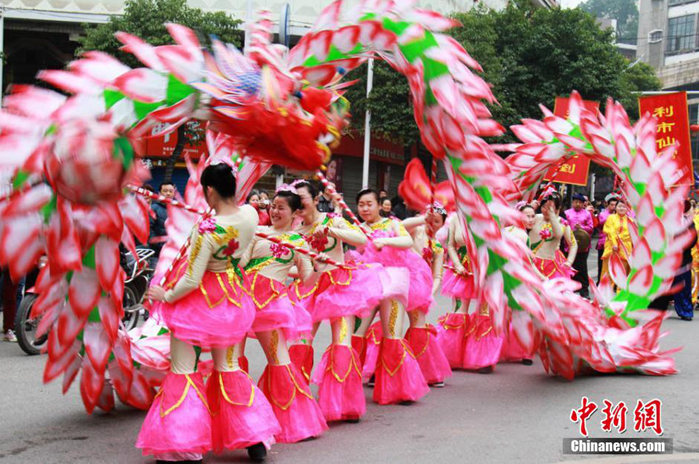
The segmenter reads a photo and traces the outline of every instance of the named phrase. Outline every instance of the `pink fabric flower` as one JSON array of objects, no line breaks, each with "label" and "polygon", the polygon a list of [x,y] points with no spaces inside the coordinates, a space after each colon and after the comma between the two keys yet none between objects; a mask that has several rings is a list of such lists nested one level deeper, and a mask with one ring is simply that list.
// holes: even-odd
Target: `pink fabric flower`
[{"label": "pink fabric flower", "polygon": [[215,232],[217,224],[214,218],[205,218],[199,225],[198,230],[200,234]]},{"label": "pink fabric flower", "polygon": [[318,251],[324,251],[329,241],[326,235],[319,237],[312,235],[306,235],[304,238],[310,246],[314,249]]},{"label": "pink fabric flower", "polygon": [[433,258],[433,250],[429,247],[424,247],[422,251],[422,258],[428,262],[431,262]]},{"label": "pink fabric flower", "polygon": [[550,227],[545,227],[540,230],[539,234],[542,240],[547,240],[551,239],[553,235]]},{"label": "pink fabric flower", "polygon": [[274,258],[281,258],[286,252],[286,248],[280,244],[275,243],[271,243],[270,249]]}]

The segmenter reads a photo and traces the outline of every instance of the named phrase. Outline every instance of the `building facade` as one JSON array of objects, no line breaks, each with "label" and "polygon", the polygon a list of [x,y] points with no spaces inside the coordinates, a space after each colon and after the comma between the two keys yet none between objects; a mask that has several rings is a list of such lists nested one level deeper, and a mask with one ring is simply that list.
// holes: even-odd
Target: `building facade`
[{"label": "building facade", "polygon": [[[683,90],[688,91],[689,116],[690,124],[699,124],[699,0],[640,0],[637,58],[653,66],[662,82],[664,90]],[[691,140],[695,172],[699,167],[699,135],[693,132]]]}]

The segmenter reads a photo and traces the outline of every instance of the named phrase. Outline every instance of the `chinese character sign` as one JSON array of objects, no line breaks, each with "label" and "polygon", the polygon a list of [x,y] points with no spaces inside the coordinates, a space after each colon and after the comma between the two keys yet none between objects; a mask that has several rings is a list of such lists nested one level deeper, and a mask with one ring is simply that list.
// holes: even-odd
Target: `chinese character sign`
[{"label": "chinese character sign", "polygon": [[[598,404],[583,395],[580,407],[571,410],[570,420],[578,425],[580,436],[589,436],[588,422],[597,411],[601,410],[601,430],[609,433],[616,431],[622,434],[627,431],[627,415],[630,411],[625,402],[615,403],[607,399],[603,399],[603,408],[598,408]],[[637,400],[633,413],[633,432],[640,432],[651,431],[660,436],[664,433],[661,420],[661,412],[662,404],[661,400],[655,398],[646,402],[640,399]]]},{"label": "chinese character sign", "polygon": [[[590,160],[586,156],[575,155],[559,166],[553,167],[549,170],[544,178],[545,181],[553,180],[554,182],[568,184],[586,186],[588,180]],[[555,101],[554,114],[561,117],[568,117],[570,100],[569,98],[557,97]],[[584,107],[589,110],[597,113],[599,109],[599,103],[591,101],[583,101]],[[557,169],[558,173],[553,177]]]},{"label": "chinese character sign", "polygon": [[640,115],[649,113],[656,117],[658,124],[656,130],[656,146],[659,151],[669,146],[677,145],[677,150],[674,156],[679,162],[681,175],[677,185],[691,185],[693,181],[693,170],[687,100],[686,92],[678,92],[659,95],[645,96],[639,98]]}]

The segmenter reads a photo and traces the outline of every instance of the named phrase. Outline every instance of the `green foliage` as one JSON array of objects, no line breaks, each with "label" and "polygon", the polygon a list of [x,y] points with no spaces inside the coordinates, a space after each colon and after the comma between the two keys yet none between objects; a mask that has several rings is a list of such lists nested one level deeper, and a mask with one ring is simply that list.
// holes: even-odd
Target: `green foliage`
[{"label": "green foliage", "polygon": [[635,0],[588,0],[578,6],[583,10],[599,18],[617,19],[617,41],[624,43],[636,44],[637,36],[639,12]]},{"label": "green foliage", "polygon": [[[541,118],[540,103],[553,110],[555,96],[567,96],[575,89],[586,99],[600,101],[603,109],[607,98],[611,97],[622,102],[632,118],[637,117],[637,100],[635,91],[660,89],[660,83],[650,67],[642,63],[632,64],[616,50],[612,31],[600,29],[593,16],[579,9],[533,9],[524,3],[520,6],[512,3],[505,10],[495,11],[480,8],[454,15],[464,26],[450,32],[483,67],[483,78],[492,85],[498,104],[490,106],[494,119],[507,127],[519,123],[522,118]],[[406,143],[414,142],[418,135],[409,98],[409,91],[405,79],[383,63],[375,64],[374,83],[372,94],[368,101],[372,114],[372,130],[401,136]],[[361,131],[364,123],[366,66],[352,72],[350,77],[361,80],[347,93],[353,104],[353,126]],[[514,140],[510,134],[501,141]]]},{"label": "green foliage", "polygon": [[113,35],[120,30],[139,37],[152,45],[161,45],[174,43],[165,27],[165,23],[172,22],[184,25],[196,31],[202,43],[207,43],[211,35],[217,36],[220,40],[240,46],[242,33],[239,27],[241,21],[232,18],[224,12],[205,12],[200,9],[189,7],[186,0],[127,0],[123,16],[112,16],[108,23],[97,25],[85,25],[86,35],[80,39],[81,46],[75,53],[79,54],[86,50],[100,50],[114,56],[132,67],[139,66],[138,61],[131,55],[118,50],[121,45]]}]

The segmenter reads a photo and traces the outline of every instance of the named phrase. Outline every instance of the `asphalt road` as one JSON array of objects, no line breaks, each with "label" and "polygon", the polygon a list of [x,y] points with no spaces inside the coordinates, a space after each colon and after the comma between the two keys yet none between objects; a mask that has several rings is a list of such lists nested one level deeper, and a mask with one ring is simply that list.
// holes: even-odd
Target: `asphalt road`
[{"label": "asphalt road", "polygon": [[[293,445],[274,445],[268,458],[271,463],[463,463],[551,463],[583,459],[591,463],[654,462],[699,462],[699,337],[699,320],[692,322],[681,321],[673,315],[664,325],[670,333],[662,343],[665,348],[684,346],[676,356],[679,374],[665,378],[634,375],[611,375],[583,377],[570,382],[547,375],[537,359],[532,366],[501,363],[491,375],[455,371],[444,389],[434,389],[422,400],[410,406],[379,406],[371,403],[371,388],[365,388],[369,410],[360,423],[335,425],[319,439]],[[110,414],[97,412],[89,417],[81,406],[77,382],[64,397],[60,391],[60,381],[45,386],[40,381],[44,360],[42,356],[27,357],[16,344],[0,342],[0,463],[146,463],[155,461],[142,457],[133,444],[145,413],[120,405]],[[639,398],[645,401],[655,398],[662,400],[661,419],[665,437],[674,439],[674,454],[658,456],[574,456],[562,454],[562,439],[579,437],[578,428],[569,418],[572,409],[579,408],[583,395],[600,405],[605,398],[616,403],[623,400],[629,407],[627,432],[622,436],[630,438],[655,437],[654,432],[633,432],[633,408]],[[250,342],[247,350],[253,377],[259,376],[264,366],[264,357],[256,343]],[[208,463],[249,462],[244,450],[204,459]],[[598,410],[587,423],[591,437],[607,436],[600,426],[601,414]],[[316,359],[329,340],[328,327],[323,327],[317,340]],[[447,310],[447,300],[441,300],[442,312]]]}]

